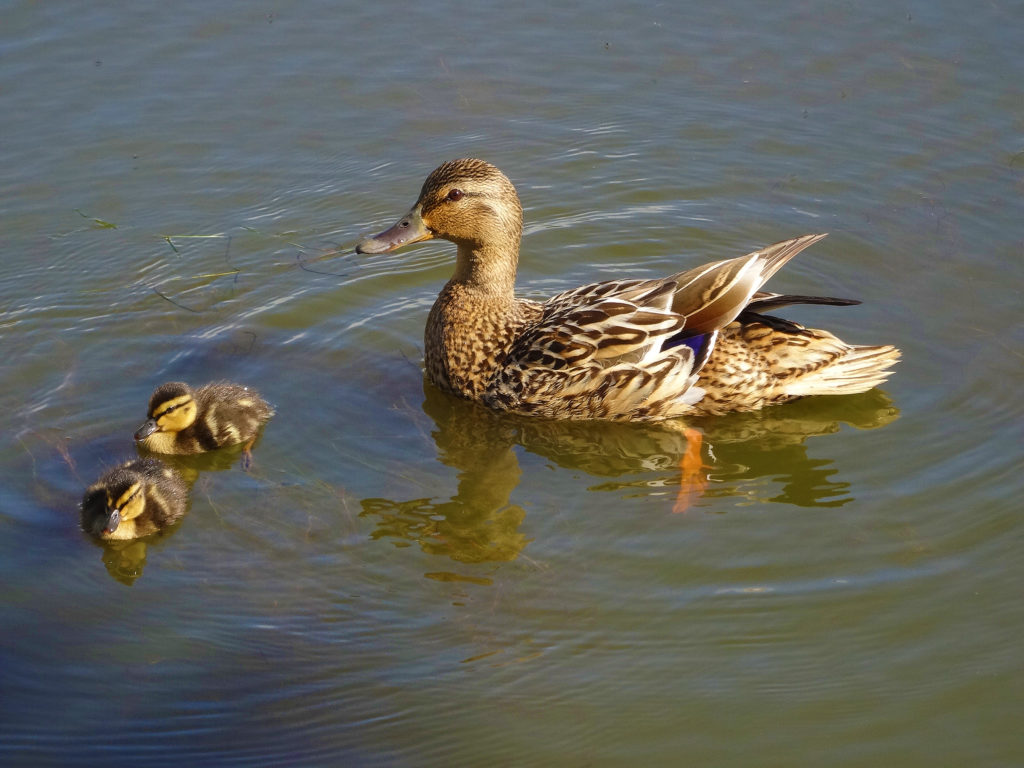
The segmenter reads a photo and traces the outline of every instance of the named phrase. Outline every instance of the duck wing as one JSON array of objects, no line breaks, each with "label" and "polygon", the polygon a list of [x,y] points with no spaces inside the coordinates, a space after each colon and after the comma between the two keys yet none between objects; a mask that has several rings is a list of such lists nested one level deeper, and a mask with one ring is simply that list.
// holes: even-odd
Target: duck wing
[{"label": "duck wing", "polygon": [[539,319],[526,327],[513,344],[491,392],[491,406],[566,418],[658,418],[674,401],[683,406],[699,401],[704,392],[694,386],[698,373],[712,351],[719,330],[738,316],[764,282],[792,257],[825,235],[810,235],[780,243],[739,258],[717,262],[661,279],[609,281],[587,285],[558,294],[543,304]]},{"label": "duck wing", "polygon": [[[673,310],[686,317],[686,327],[689,334],[708,333],[722,328],[738,316],[748,305],[759,289],[785,264],[803,250],[824,238],[827,234],[812,234],[777,243],[739,258],[711,263],[670,277],[677,285],[673,302]],[[774,294],[761,294],[765,296],[777,296]]]}]

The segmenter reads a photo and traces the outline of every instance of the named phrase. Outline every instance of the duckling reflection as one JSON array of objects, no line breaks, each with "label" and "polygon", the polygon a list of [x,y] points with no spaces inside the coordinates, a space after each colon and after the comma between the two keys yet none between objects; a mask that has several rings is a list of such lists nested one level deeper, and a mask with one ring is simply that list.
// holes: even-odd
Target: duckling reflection
[{"label": "duckling reflection", "polygon": [[143,539],[172,530],[187,511],[189,486],[177,470],[154,458],[145,458],[128,461],[106,472],[86,490],[80,508],[82,529],[104,545],[103,562],[113,577],[125,583],[131,583],[141,574],[146,554],[146,545]]},{"label": "duckling reflection", "polygon": [[145,566],[148,550],[148,542],[140,540],[126,541],[103,541],[97,540],[96,544],[102,548],[102,561],[109,575],[114,579],[129,587],[142,575]]},{"label": "duckling reflection", "polygon": [[189,487],[193,486],[201,474],[215,472],[224,472],[233,470],[240,466],[244,469],[251,469],[252,465],[246,463],[246,448],[242,443],[203,453],[184,455],[165,454],[153,455],[141,446],[136,446],[143,457],[158,458],[163,464],[176,470],[181,476]]},{"label": "duckling reflection", "polygon": [[418,499],[402,502],[378,498],[363,500],[363,514],[380,517],[374,538],[395,538],[417,543],[424,551],[465,562],[503,561],[515,559],[530,540],[518,530],[526,515],[522,508],[509,502],[522,474],[514,450],[517,445],[562,467],[606,479],[589,490],[658,493],[680,486],[679,463],[692,449],[691,430],[698,427],[704,438],[700,456],[707,488],[682,488],[679,499],[666,494],[665,511],[679,511],[696,499],[679,500],[684,493],[708,498],[739,497],[758,502],[780,502],[812,507],[837,507],[853,500],[849,484],[833,477],[837,471],[830,460],[809,457],[806,438],[838,432],[844,422],[860,430],[884,426],[899,416],[888,397],[878,390],[839,398],[808,399],[761,411],[687,421],[685,426],[672,421],[653,424],[553,421],[496,414],[447,394],[425,383],[423,409],[436,426],[432,433],[441,462],[458,470],[458,491],[449,501]]}]

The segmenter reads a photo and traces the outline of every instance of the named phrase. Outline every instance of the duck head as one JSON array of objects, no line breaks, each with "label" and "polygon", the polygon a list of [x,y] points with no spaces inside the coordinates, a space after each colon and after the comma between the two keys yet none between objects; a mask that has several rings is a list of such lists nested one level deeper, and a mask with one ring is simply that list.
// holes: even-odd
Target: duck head
[{"label": "duck head", "polygon": [[491,246],[510,247],[517,253],[522,230],[522,208],[514,186],[499,169],[484,160],[465,158],[446,162],[437,168],[426,178],[414,207],[392,227],[359,243],[356,249],[357,253],[366,254],[386,253],[416,242],[437,238],[455,243],[461,251],[482,251]]},{"label": "duck head", "polygon": [[165,432],[174,433],[182,431],[192,425],[196,419],[197,409],[192,389],[186,384],[181,382],[170,382],[157,388],[151,397],[145,423],[133,435],[138,442],[157,432]]},{"label": "duck head", "polygon": [[98,483],[87,490],[81,506],[83,527],[87,532],[102,538],[111,538],[122,524],[141,515],[145,508],[145,480],[139,473],[125,468],[119,468],[107,474]]}]

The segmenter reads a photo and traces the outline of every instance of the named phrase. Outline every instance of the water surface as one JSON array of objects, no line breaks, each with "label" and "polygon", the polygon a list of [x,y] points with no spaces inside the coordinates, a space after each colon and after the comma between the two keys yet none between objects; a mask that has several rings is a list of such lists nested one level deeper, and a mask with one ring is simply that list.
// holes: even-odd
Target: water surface
[{"label": "water surface", "polygon": [[[2,480],[0,515],[0,757],[9,765],[475,765],[1010,765],[1024,762],[1017,718],[1022,702],[1020,520],[1024,129],[1019,6],[998,0],[966,10],[957,3],[756,6],[741,0],[711,6],[598,2],[572,11],[536,4],[492,10],[457,4],[183,3],[165,7],[14,3],[0,31],[0,217]],[[708,486],[678,510],[680,434],[659,426],[542,423],[493,415],[424,386],[421,365],[423,320],[451,268],[451,246],[434,242],[378,258],[353,256],[354,242],[406,212],[428,171],[447,158],[470,155],[494,161],[518,186],[527,217],[519,289],[536,298],[597,278],[656,276],[807,232],[832,233],[773,278],[772,289],[862,298],[860,308],[799,307],[790,316],[856,343],[896,343],[905,356],[886,388],[854,397],[810,399],[752,414],[701,420]],[[134,449],[130,438],[157,383],[227,378],[257,386],[277,408],[245,473],[233,451],[181,462],[192,484],[190,513],[169,535],[124,546],[98,546],[78,530],[76,507],[86,484]]]}]

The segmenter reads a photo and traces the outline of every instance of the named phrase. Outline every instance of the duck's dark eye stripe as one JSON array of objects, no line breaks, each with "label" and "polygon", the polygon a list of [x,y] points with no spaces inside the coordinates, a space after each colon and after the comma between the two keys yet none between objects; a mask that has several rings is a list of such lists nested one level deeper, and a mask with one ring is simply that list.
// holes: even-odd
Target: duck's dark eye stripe
[{"label": "duck's dark eye stripe", "polygon": [[159,418],[174,411],[183,406],[193,401],[189,401],[176,403],[166,406],[155,414],[155,418]]},{"label": "duck's dark eye stripe", "polygon": [[123,500],[119,506],[115,506],[111,505],[112,511],[116,512],[120,512],[125,507],[143,491],[141,487],[135,490],[128,498]]}]

